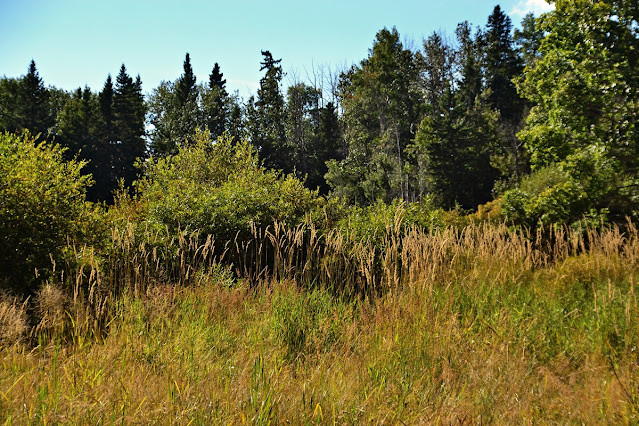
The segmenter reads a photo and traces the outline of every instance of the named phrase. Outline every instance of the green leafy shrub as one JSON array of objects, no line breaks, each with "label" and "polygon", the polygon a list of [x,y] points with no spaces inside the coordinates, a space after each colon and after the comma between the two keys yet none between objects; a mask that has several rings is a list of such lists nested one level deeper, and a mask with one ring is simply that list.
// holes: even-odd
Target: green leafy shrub
[{"label": "green leafy shrub", "polygon": [[610,205],[609,200],[620,198],[615,195],[617,185],[615,175],[615,165],[603,155],[603,151],[593,147],[569,156],[564,161],[539,169],[523,179],[518,188],[506,192],[502,198],[501,207],[506,218],[511,221],[528,226],[555,224],[570,224],[580,222],[586,218],[588,223],[592,224],[607,220]]},{"label": "green leafy shrub", "polygon": [[138,183],[140,203],[147,225],[167,230],[174,235],[178,230],[198,231],[203,238],[211,237],[220,244],[250,237],[252,227],[264,228],[277,221],[292,226],[305,222],[307,215],[320,207],[323,201],[316,192],[306,189],[301,181],[290,175],[282,175],[275,171],[265,169],[259,162],[256,151],[247,141],[236,142],[225,136],[212,141],[208,133],[197,133],[193,145],[182,146],[175,156],[149,161],[146,167],[146,177]]},{"label": "green leafy shrub", "polygon": [[64,259],[64,250],[68,242],[84,242],[87,237],[95,238],[98,233],[98,216],[94,206],[85,201],[86,188],[92,183],[90,176],[82,175],[81,170],[85,162],[72,160],[67,162],[63,160],[64,149],[57,145],[48,143],[36,144],[35,138],[29,135],[19,136],[6,133],[0,135],[0,286],[19,293],[30,294],[37,288],[36,270],[41,279],[47,277],[55,263]]}]

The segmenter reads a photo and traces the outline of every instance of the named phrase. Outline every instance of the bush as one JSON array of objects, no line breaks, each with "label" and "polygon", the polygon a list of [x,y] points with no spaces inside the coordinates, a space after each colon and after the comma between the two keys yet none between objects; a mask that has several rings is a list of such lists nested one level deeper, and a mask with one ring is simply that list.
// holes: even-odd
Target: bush
[{"label": "bush", "polygon": [[586,220],[591,224],[607,220],[608,213],[615,200],[622,199],[615,189],[616,185],[615,165],[604,157],[599,149],[591,149],[569,156],[564,161],[539,169],[523,179],[518,188],[505,192],[501,203],[502,211],[507,219],[516,223],[531,226],[554,224],[572,224]]},{"label": "bush", "polygon": [[63,253],[69,239],[73,242],[83,241],[87,235],[96,236],[97,217],[95,208],[85,201],[86,187],[92,183],[90,176],[82,175],[80,170],[87,163],[73,160],[66,163],[63,159],[64,149],[57,145],[48,143],[36,144],[35,138],[27,134],[20,136],[5,133],[0,135],[0,237],[0,286],[21,294],[32,294],[39,283],[36,273],[43,279],[51,272],[54,262],[60,262],[64,259]]},{"label": "bush", "polygon": [[176,156],[148,161],[146,178],[139,182],[139,198],[147,225],[168,230],[172,235],[179,231],[198,231],[203,239],[210,236],[218,243],[224,244],[237,238],[242,239],[251,237],[251,227],[263,228],[277,221],[292,226],[302,223],[310,213],[321,206],[323,199],[317,196],[317,192],[306,189],[302,182],[290,175],[285,176],[275,171],[265,169],[259,162],[255,149],[246,141],[233,142],[232,138],[221,137],[212,142],[208,133],[197,133],[193,145],[182,146]]}]

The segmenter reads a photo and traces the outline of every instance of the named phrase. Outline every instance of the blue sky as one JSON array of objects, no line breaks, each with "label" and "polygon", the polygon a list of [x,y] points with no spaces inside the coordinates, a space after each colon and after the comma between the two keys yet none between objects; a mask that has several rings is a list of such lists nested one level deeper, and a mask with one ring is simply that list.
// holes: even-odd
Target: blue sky
[{"label": "blue sky", "polygon": [[115,75],[123,62],[131,75],[141,74],[144,91],[150,91],[163,80],[175,80],[181,73],[185,53],[190,52],[193,67],[199,81],[205,81],[215,62],[219,63],[231,90],[239,90],[242,96],[254,93],[260,78],[259,65],[261,58],[260,50],[270,50],[276,58],[282,58],[285,72],[302,79],[314,68],[347,66],[365,58],[378,30],[395,26],[404,40],[419,48],[422,39],[436,30],[443,30],[452,35],[457,23],[466,20],[475,25],[484,26],[491,11],[497,3],[510,15],[516,26],[527,11],[539,12],[548,7],[544,0],[369,0],[327,0],[311,2],[288,0],[253,1],[157,0],[0,0],[0,76],[16,77],[25,74],[30,60],[34,59],[45,84],[69,90],[88,84],[95,91],[100,90],[108,73]]}]

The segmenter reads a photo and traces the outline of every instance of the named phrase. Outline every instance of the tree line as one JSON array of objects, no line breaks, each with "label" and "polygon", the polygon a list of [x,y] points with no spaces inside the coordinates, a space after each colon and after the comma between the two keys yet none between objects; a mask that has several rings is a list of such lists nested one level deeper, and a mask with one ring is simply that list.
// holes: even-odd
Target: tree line
[{"label": "tree line", "polygon": [[12,132],[28,129],[68,147],[67,155],[89,160],[86,170],[96,180],[88,195],[92,200],[109,202],[118,185],[130,186],[137,176],[136,161],[174,155],[180,145],[193,143],[197,131],[207,130],[214,136],[225,134],[252,143],[266,167],[298,175],[308,187],[361,206],[400,199],[409,203],[426,200],[440,207],[470,210],[497,198],[505,217],[527,224],[576,221],[585,215],[596,219],[625,216],[637,210],[639,136],[635,128],[638,100],[639,31],[637,5],[621,0],[557,0],[555,10],[538,18],[528,14],[517,29],[498,5],[481,28],[460,22],[453,36],[437,31],[424,40],[420,49],[406,49],[396,28],[379,30],[366,58],[340,73],[327,92],[323,83],[295,81],[285,88],[282,62],[265,50],[259,67],[263,74],[256,94],[246,99],[228,92],[220,65],[215,63],[207,81],[198,83],[187,52],[179,79],[163,82],[144,99],[141,78],[132,79],[123,64],[114,84],[109,75],[100,93],[85,87],[70,93],[44,85],[33,61],[24,77],[0,79],[0,129]]}]

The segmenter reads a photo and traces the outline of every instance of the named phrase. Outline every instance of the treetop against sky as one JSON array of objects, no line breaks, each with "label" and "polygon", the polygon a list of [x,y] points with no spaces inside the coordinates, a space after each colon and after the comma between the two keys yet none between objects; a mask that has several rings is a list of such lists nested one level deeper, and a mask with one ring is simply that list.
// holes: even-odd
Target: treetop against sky
[{"label": "treetop against sky", "polygon": [[8,0],[0,3],[0,75],[15,77],[25,74],[30,60],[34,59],[46,84],[70,90],[87,84],[96,91],[102,86],[107,74],[116,75],[121,64],[125,63],[132,74],[140,74],[147,92],[164,80],[173,80],[179,76],[185,52],[190,52],[197,81],[205,81],[216,61],[221,65],[231,91],[239,90],[242,95],[255,93],[260,79],[260,50],[269,49],[276,58],[283,58],[283,68],[291,75],[303,79],[323,66],[339,67],[357,62],[365,56],[377,31],[385,27],[396,27],[409,46],[411,41],[418,48],[423,38],[440,29],[452,36],[458,22],[466,20],[476,26],[483,25],[495,5],[500,4],[516,25],[527,12],[542,13],[552,7],[543,0],[458,0],[438,1],[398,0],[392,3],[379,0],[329,1],[304,3],[291,0],[259,1],[238,0],[233,2],[197,0],[176,1],[166,0],[150,0],[95,2],[72,0],[49,1],[45,0]]}]

